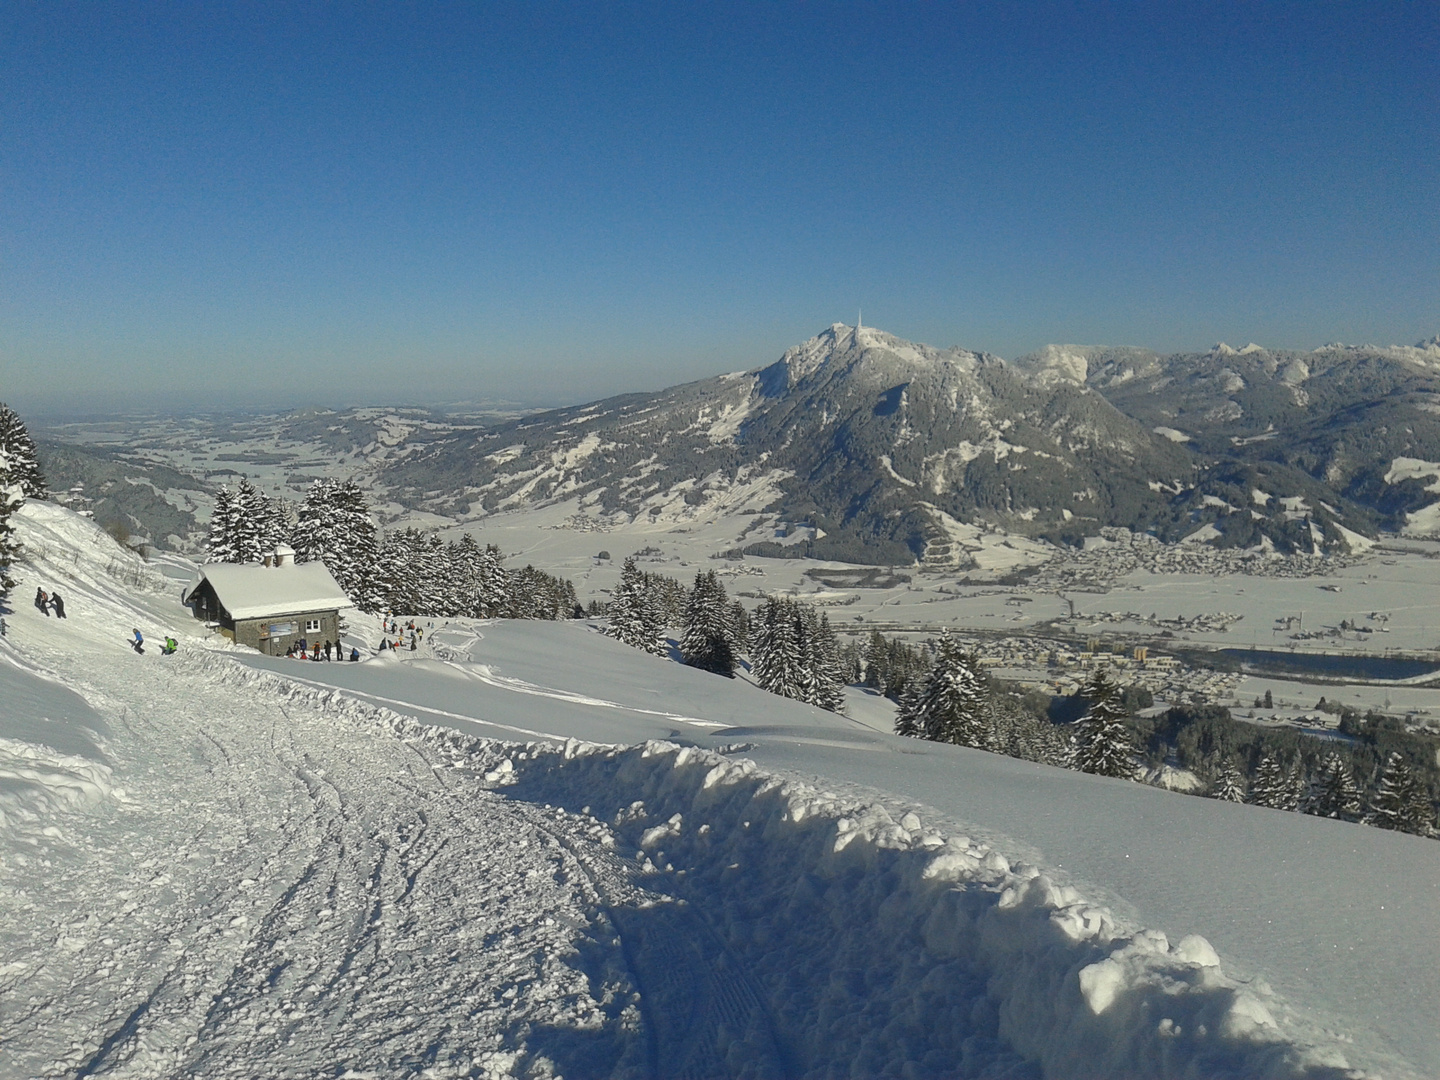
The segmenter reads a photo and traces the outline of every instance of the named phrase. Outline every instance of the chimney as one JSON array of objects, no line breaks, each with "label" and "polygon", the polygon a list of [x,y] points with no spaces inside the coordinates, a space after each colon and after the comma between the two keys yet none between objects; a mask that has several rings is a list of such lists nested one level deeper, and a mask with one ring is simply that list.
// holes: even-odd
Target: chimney
[{"label": "chimney", "polygon": [[272,565],[276,567],[294,566],[295,550],[284,543],[277,546],[272,556],[267,561],[267,565]]}]

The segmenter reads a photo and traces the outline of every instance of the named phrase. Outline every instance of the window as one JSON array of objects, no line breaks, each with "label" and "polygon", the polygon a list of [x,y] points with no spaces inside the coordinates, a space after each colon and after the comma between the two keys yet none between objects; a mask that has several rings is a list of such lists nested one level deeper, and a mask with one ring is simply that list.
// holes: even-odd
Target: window
[{"label": "window", "polygon": [[319,619],[311,619],[306,621],[305,628],[306,632],[318,632],[321,628],[321,623]]}]

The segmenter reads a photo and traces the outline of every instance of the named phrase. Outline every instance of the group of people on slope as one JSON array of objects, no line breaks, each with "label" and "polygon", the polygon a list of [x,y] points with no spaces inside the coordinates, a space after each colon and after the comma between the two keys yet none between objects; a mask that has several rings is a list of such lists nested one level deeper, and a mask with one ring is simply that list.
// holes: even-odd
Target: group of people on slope
[{"label": "group of people on slope", "polygon": [[[144,640],[143,635],[139,628],[132,628],[133,637],[130,643],[133,650],[139,655],[144,655]],[[178,643],[176,639],[167,635],[163,640],[161,655],[166,656],[172,655],[178,650]]]},{"label": "group of people on slope", "polygon": [[[332,644],[328,639],[322,642],[309,643],[304,637],[287,647],[285,657],[315,661],[331,661],[333,652],[333,659],[338,660],[344,659],[343,645],[338,641]],[[359,661],[360,657],[357,647],[352,646],[349,661]]]},{"label": "group of people on slope", "polygon": [[48,618],[52,611],[58,619],[66,619],[65,605],[64,601],[58,591],[48,593],[42,588],[37,587],[37,591],[34,601],[35,607]]},{"label": "group of people on slope", "polygon": [[[424,629],[420,627],[411,619],[402,631],[398,620],[382,620],[382,630],[386,636],[382,640],[379,647],[381,651],[402,649],[405,643],[405,633],[409,634],[409,651],[417,651],[418,643],[423,641]],[[395,640],[390,640],[390,635],[395,635]]]}]

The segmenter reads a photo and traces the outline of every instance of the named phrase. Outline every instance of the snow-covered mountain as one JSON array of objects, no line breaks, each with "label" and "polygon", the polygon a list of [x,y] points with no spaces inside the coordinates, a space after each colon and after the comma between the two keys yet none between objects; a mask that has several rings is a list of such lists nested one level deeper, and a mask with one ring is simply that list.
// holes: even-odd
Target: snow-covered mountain
[{"label": "snow-covered mountain", "polygon": [[578,499],[582,517],[672,524],[744,513],[755,523],[737,545],[762,553],[963,567],[978,530],[1072,542],[1110,525],[1227,546],[1305,551],[1353,549],[1382,529],[1440,535],[1440,346],[1432,340],[1408,347],[1330,346],[1312,352],[1270,351],[1255,345],[1165,356],[1140,348],[1056,345],[1008,362],[987,354],[915,344],[880,331],[836,324],[766,366],[648,393],[527,415],[493,409],[461,414],[409,409],[307,410],[274,416],[165,418],[54,427],[41,451],[58,491],[78,485],[102,520],[117,519],[163,544],[194,547],[215,486],[247,475],[265,491],[298,499],[317,476],[361,477],[387,520],[419,512],[473,520],[503,511]]},{"label": "snow-covered mountain", "polygon": [[[1309,354],[1219,345],[1207,353],[1164,356],[1137,347],[1053,346],[1010,362],[987,354],[915,344],[875,329],[834,325],[767,366],[647,394],[629,395],[436,440],[390,465],[380,476],[402,503],[469,517],[576,496],[591,513],[679,520],[742,505],[769,510],[791,529],[784,553],[860,561],[945,560],[961,524],[1071,542],[1109,525],[1235,546],[1305,551],[1355,548],[1384,527],[1420,532],[1440,524],[1432,482],[1440,473],[1440,348],[1432,342],[1389,348],[1330,346]],[[754,550],[777,555],[783,546],[770,542]]]},{"label": "snow-covered mountain", "polygon": [[1310,352],[1268,350],[1252,343],[1238,350],[1222,343],[1205,353],[1162,356],[1146,350],[1054,345],[1016,363],[1041,378],[1063,379],[1094,388],[1129,416],[1193,450],[1203,463],[1189,501],[1202,504],[1207,498],[1233,506],[1212,520],[1234,543],[1249,544],[1266,534],[1283,540],[1286,527],[1275,518],[1283,503],[1299,496],[1310,508],[1302,522],[1290,508],[1291,529],[1313,522],[1330,537],[1343,529],[1369,534],[1377,527],[1424,532],[1436,518],[1433,476],[1440,463],[1440,345],[1434,339],[1411,346],[1326,346]]},{"label": "snow-covered mountain", "polygon": [[1187,485],[1193,468],[1190,452],[1124,415],[1088,385],[1034,377],[992,355],[913,344],[878,330],[836,324],[763,368],[524,418],[480,433],[463,434],[402,459],[382,475],[400,496],[444,512],[472,515],[574,496],[598,513],[684,517],[752,497],[756,482],[767,484],[779,517],[806,528],[803,550],[820,558],[908,562],[949,543],[955,522],[977,523],[1032,535],[1082,535],[1112,523],[1140,529],[1163,526],[1168,496],[1154,484]]}]

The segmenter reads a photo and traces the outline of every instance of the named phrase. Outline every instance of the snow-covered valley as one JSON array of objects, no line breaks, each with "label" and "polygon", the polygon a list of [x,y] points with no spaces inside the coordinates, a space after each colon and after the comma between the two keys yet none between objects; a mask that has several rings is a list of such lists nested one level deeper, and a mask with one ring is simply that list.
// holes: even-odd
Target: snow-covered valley
[{"label": "snow-covered valley", "polygon": [[[327,664],[268,659],[202,636],[168,580],[68,510],[32,502],[19,515],[26,552],[0,652],[0,1076],[1312,1076],[1440,1074],[1432,1024],[1440,990],[1440,844],[1339,822],[1183,796],[955,747],[897,739],[866,723],[863,699],[846,719],[629,649],[578,623],[450,621],[413,658]],[[70,617],[60,622],[22,603],[38,584],[64,592]],[[131,627],[180,639],[176,656],[128,649]],[[351,639],[379,640],[365,616],[351,612]]]}]

